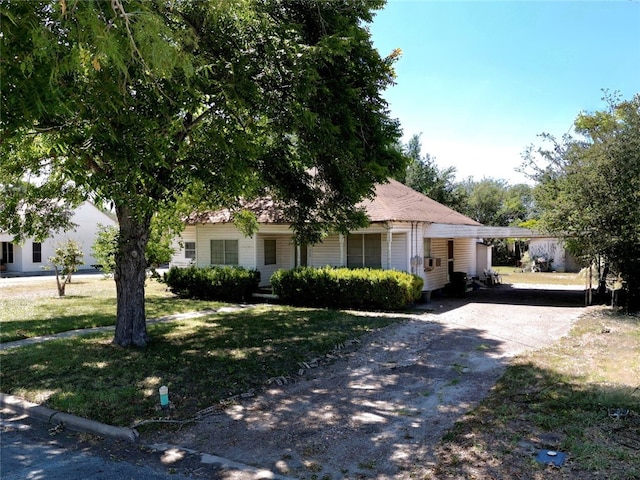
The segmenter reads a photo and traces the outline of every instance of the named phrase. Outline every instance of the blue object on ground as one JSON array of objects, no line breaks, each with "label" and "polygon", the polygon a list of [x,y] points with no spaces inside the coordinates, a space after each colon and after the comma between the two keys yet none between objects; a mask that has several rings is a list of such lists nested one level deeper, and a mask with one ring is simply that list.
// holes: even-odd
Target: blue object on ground
[{"label": "blue object on ground", "polygon": [[544,449],[546,450],[539,450],[535,460],[546,465],[551,464],[555,466],[560,467],[563,465],[566,458],[566,453],[558,452],[550,450]]}]

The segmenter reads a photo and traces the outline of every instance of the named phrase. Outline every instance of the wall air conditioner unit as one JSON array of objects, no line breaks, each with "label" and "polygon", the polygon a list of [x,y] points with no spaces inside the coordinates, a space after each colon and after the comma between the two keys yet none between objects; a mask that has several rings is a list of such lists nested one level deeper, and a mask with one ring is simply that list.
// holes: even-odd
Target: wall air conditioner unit
[{"label": "wall air conditioner unit", "polygon": [[429,271],[433,270],[436,264],[436,262],[434,258],[429,257],[425,257],[424,260],[424,271]]}]

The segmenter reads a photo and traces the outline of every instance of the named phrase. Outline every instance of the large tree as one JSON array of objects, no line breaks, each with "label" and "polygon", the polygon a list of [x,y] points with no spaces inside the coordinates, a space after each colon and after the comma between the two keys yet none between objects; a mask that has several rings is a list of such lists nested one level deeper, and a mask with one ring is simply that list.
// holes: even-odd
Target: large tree
[{"label": "large tree", "polygon": [[502,226],[517,226],[533,217],[536,211],[532,189],[529,185],[523,184],[510,185],[504,180],[484,178],[478,182],[470,178],[462,183],[462,187],[466,192],[466,201],[461,210],[467,215],[485,225]]},{"label": "large tree", "polygon": [[575,123],[575,136],[568,135],[558,140],[549,135],[542,136],[551,147],[530,148],[526,154],[529,171],[538,184],[535,192],[537,201],[542,211],[542,224],[552,232],[565,237],[572,251],[586,259],[604,258],[612,272],[620,274],[626,283],[629,309],[640,309],[640,95],[636,95],[630,100],[622,101],[618,97],[607,95],[608,110],[578,114]]},{"label": "large tree", "polygon": [[[174,2],[130,0],[75,2],[60,0],[24,1],[0,0],[2,20],[0,76],[2,95],[0,178],[3,197],[0,227],[18,235],[42,234],[37,215],[23,215],[38,211],[38,201],[53,212],[60,199],[73,203],[85,198],[113,204],[120,225],[116,272],[117,316],[114,342],[122,346],[144,346],[149,341],[144,310],[145,251],[154,214],[184,203],[185,195],[209,206],[237,207],[242,199],[268,194],[284,206],[299,239],[318,240],[326,228],[342,231],[365,222],[364,215],[351,207],[373,191],[373,185],[403,166],[403,159],[392,146],[400,136],[397,122],[389,118],[382,91],[393,82],[394,54],[382,59],[372,45],[366,25],[384,0],[317,1],[313,0],[199,0]],[[64,218],[50,214],[52,225],[64,225]]]},{"label": "large tree", "polygon": [[419,134],[414,134],[405,145],[400,146],[408,162],[405,171],[401,172],[396,178],[406,185],[453,209],[459,210],[465,203],[466,199],[465,191],[456,184],[455,180],[456,168],[451,166],[442,169],[437,166],[436,159],[427,153],[423,155],[421,143]]}]

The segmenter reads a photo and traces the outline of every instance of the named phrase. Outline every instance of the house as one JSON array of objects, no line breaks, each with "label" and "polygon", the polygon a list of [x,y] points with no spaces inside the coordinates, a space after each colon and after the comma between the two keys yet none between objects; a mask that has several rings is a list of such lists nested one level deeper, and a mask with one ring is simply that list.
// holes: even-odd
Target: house
[{"label": "house", "polygon": [[506,227],[486,227],[467,217],[390,178],[388,183],[375,186],[375,197],[360,204],[366,211],[371,221],[368,227],[351,232],[347,235],[337,234],[328,235],[320,244],[295,245],[292,240],[292,232],[281,212],[269,199],[262,199],[245,206],[255,213],[259,224],[259,230],[251,237],[246,237],[233,225],[230,212],[226,209],[191,215],[186,220],[186,227],[174,244],[175,251],[169,266],[237,265],[258,270],[261,274],[261,286],[268,286],[271,275],[277,270],[305,266],[323,267],[328,266],[367,267],[398,270],[417,274],[423,278],[425,291],[429,292],[440,289],[450,282],[453,272],[464,272],[469,276],[474,276],[491,266],[491,247],[480,243],[481,238],[526,236],[523,228],[515,235],[513,229]]},{"label": "house", "polygon": [[561,239],[553,237],[551,238],[531,238],[528,243],[528,251],[531,259],[542,258],[549,262],[551,269],[558,272],[580,272],[581,266],[579,262],[571,253],[567,251]]},{"label": "house", "polygon": [[37,242],[32,239],[28,239],[21,244],[15,243],[12,235],[0,231],[0,240],[1,244],[0,257],[5,268],[3,274],[20,273],[41,273],[43,267],[48,265],[48,258],[54,255],[54,250],[58,243],[71,239],[79,243],[84,254],[84,265],[79,266],[79,270],[92,269],[97,262],[91,254],[91,249],[96,237],[99,225],[108,226],[116,226],[117,222],[90,202],[84,202],[74,210],[71,220],[76,227],[71,230],[55,234],[41,242]]}]

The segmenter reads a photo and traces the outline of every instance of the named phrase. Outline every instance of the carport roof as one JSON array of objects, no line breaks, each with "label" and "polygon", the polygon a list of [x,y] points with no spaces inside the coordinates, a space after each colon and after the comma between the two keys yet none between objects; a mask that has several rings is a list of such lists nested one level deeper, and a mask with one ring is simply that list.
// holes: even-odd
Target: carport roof
[{"label": "carport roof", "polygon": [[445,229],[438,225],[430,225],[427,235],[432,238],[527,238],[557,238],[557,236],[552,234],[539,232],[525,228],[515,227],[507,227],[487,226],[481,225],[477,226],[465,225],[447,225]]}]

